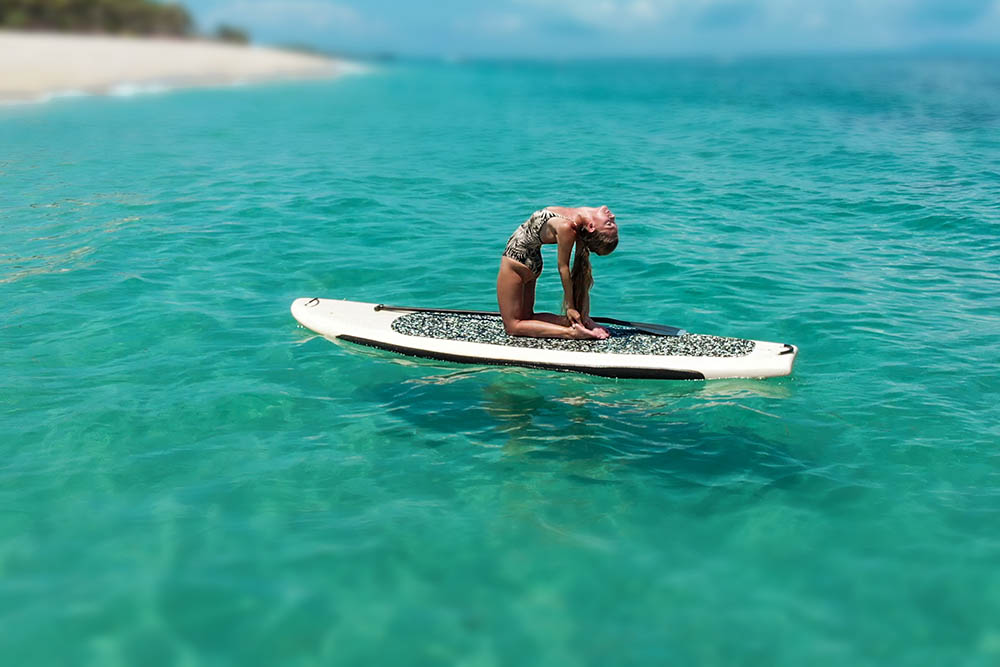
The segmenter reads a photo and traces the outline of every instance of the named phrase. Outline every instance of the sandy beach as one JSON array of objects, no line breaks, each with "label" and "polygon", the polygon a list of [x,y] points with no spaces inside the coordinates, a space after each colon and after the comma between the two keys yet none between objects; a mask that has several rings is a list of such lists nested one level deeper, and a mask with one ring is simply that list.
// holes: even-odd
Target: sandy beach
[{"label": "sandy beach", "polygon": [[345,62],[323,57],[258,46],[244,46],[201,40],[150,38],[0,31],[0,102],[30,101],[73,92],[105,94],[131,86],[155,86],[180,87],[295,78],[333,77],[350,67]]}]

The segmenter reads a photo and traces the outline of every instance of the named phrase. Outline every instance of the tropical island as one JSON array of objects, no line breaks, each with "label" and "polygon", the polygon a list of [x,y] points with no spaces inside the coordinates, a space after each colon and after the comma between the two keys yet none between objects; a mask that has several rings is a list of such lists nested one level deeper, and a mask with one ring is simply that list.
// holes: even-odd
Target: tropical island
[{"label": "tropical island", "polygon": [[230,25],[218,25],[210,35],[200,32],[190,12],[182,4],[139,0],[5,0],[0,6],[0,102],[41,100],[55,95],[81,93],[102,94],[145,87],[182,87],[293,78],[335,76],[346,68],[344,62],[317,55],[252,45],[246,31]]}]

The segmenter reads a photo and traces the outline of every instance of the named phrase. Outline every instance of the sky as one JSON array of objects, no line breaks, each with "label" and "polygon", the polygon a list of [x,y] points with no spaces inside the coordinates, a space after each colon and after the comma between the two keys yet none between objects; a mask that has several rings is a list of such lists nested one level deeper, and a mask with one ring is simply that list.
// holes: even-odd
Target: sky
[{"label": "sky", "polygon": [[943,47],[1000,48],[1000,0],[409,0],[185,0],[202,30],[209,31],[222,22],[247,29],[256,43],[303,44],[337,52],[358,54],[391,53],[403,56],[569,58],[687,55],[739,56],[756,54],[899,50]]}]

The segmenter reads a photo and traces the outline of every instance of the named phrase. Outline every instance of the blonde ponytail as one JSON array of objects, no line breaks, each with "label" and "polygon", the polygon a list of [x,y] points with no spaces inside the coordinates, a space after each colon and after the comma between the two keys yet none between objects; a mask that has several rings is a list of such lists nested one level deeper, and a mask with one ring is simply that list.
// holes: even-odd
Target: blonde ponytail
[{"label": "blonde ponytail", "polygon": [[566,308],[573,308],[578,310],[583,301],[582,296],[589,291],[593,284],[590,256],[590,251],[585,240],[582,235],[578,235],[575,245],[574,261],[571,271],[571,281],[573,292],[573,304],[566,304]]}]

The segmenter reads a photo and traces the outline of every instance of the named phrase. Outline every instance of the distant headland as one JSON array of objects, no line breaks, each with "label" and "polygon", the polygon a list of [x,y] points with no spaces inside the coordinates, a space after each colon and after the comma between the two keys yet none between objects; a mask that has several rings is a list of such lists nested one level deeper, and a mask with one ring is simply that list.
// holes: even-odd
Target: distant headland
[{"label": "distant headland", "polygon": [[[126,35],[133,36],[192,37],[198,34],[196,24],[190,13],[182,4],[174,2],[166,3],[149,0],[87,0],[72,2],[56,0],[6,0],[0,6],[0,29]],[[216,27],[211,36],[222,41],[248,44],[249,36],[244,29],[222,24]]]}]

